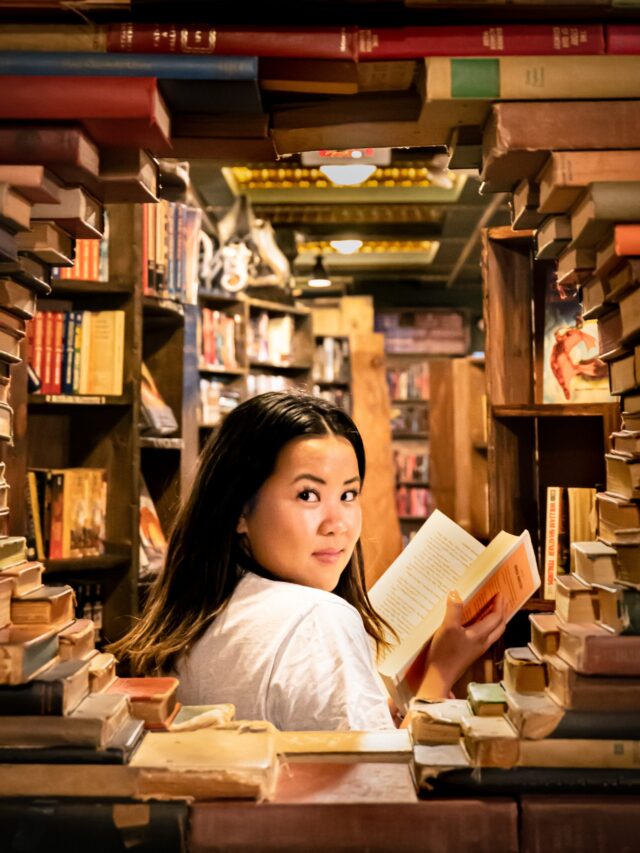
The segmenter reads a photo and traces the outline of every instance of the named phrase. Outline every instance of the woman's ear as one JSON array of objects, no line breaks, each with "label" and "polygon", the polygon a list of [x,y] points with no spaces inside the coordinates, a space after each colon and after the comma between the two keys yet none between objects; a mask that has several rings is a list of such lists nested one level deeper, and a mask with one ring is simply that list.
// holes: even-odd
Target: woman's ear
[{"label": "woman's ear", "polygon": [[248,530],[245,513],[242,513],[238,521],[236,529],[236,533],[240,534],[244,534],[248,533]]}]

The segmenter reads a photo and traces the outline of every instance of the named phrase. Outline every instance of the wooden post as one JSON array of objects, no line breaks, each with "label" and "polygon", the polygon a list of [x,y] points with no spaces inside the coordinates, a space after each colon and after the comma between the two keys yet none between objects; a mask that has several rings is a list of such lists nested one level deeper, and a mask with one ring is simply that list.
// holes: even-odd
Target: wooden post
[{"label": "wooden post", "polygon": [[367,587],[371,586],[384,572],[402,549],[402,538],[395,505],[390,416],[390,406],[384,368],[384,339],[382,333],[355,333],[350,336],[353,406],[353,417],[363,437],[367,459],[367,470],[362,498],[363,510],[363,525],[362,542],[365,560]]}]

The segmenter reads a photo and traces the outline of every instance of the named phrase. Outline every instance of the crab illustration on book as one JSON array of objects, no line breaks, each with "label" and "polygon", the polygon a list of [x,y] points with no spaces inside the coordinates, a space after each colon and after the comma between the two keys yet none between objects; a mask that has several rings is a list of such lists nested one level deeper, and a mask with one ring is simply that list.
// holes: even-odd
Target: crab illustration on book
[{"label": "crab illustration on book", "polygon": [[594,336],[577,327],[565,327],[555,330],[555,341],[550,356],[550,367],[562,390],[567,400],[571,398],[570,384],[574,376],[589,380],[599,380],[607,376],[607,365],[597,356],[575,359],[574,352],[578,346],[583,351],[590,351],[597,347],[597,342]]}]

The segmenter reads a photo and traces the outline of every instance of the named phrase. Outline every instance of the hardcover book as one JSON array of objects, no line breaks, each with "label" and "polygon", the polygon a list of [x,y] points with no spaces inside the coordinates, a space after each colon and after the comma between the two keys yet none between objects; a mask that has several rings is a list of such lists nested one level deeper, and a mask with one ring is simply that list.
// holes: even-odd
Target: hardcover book
[{"label": "hardcover book", "polygon": [[0,687],[0,715],[19,716],[61,716],[70,714],[89,693],[89,663],[84,661],[66,661],[53,666],[38,675],[25,685]]}]

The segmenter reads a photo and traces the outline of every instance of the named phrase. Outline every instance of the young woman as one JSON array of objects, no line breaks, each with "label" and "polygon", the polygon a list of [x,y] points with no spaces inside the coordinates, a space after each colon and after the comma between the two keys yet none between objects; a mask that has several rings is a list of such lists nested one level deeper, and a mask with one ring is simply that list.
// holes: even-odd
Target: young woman
[{"label": "young woman", "polygon": [[[240,719],[268,719],[281,729],[378,729],[394,727],[385,691],[375,669],[372,644],[382,646],[386,627],[367,599],[359,538],[361,529],[360,493],[365,475],[364,447],[356,426],[346,413],[321,399],[300,394],[271,392],[248,399],[229,414],[218,433],[204,447],[192,493],[180,512],[170,539],[165,569],[156,582],[144,615],[129,634],[111,649],[138,674],[176,673],[180,680],[179,699],[185,704],[234,703]],[[419,695],[433,698],[447,695],[458,676],[503,632],[505,619],[500,602],[480,621],[466,628],[461,623],[461,602],[450,595],[445,620],[431,642]]]}]

